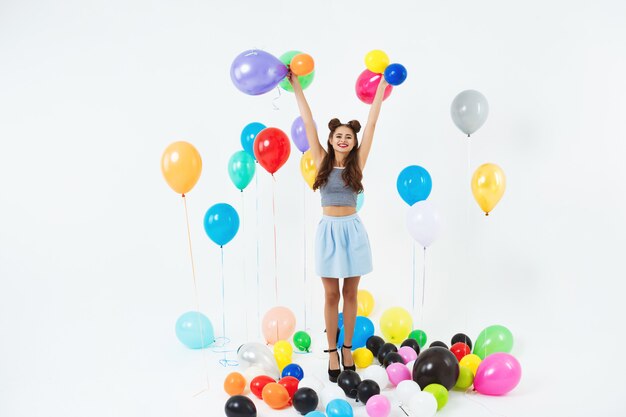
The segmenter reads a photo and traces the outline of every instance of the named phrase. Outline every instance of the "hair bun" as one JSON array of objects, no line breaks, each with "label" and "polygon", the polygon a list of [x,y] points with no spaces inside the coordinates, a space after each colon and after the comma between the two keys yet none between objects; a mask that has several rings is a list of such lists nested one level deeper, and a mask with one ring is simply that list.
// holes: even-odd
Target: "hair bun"
[{"label": "hair bun", "polygon": [[342,124],[338,118],[334,118],[329,121],[328,126],[331,131],[333,131],[338,127],[342,125]]},{"label": "hair bun", "polygon": [[348,122],[348,125],[353,129],[355,133],[357,133],[359,132],[361,128],[361,124],[356,120],[352,120]]}]

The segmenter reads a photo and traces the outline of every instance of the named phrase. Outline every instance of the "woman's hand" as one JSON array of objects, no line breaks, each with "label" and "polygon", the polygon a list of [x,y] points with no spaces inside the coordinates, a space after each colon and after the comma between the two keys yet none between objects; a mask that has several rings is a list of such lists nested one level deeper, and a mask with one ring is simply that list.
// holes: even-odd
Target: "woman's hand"
[{"label": "woman's hand", "polygon": [[298,77],[293,72],[289,71],[287,75],[287,77],[292,87],[300,87],[300,83]]}]

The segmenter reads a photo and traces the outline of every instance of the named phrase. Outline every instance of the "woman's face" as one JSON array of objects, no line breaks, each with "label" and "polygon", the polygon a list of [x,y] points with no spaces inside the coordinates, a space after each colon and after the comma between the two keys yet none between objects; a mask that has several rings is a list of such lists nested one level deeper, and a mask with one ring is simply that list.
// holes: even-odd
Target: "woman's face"
[{"label": "woman's face", "polygon": [[346,155],[355,147],[356,143],[356,139],[352,129],[346,126],[339,126],[334,132],[329,141],[335,152],[342,153]]}]

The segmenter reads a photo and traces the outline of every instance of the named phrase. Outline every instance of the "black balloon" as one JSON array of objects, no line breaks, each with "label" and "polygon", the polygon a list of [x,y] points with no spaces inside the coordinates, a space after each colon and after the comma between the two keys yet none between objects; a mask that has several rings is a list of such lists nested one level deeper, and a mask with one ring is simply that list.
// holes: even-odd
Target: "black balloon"
[{"label": "black balloon", "polygon": [[312,389],[307,387],[303,387],[298,389],[294,394],[292,401],[294,407],[300,414],[304,415],[316,409],[319,402],[318,394]]},{"label": "black balloon", "polygon": [[257,417],[257,411],[255,406],[251,399],[245,396],[241,395],[235,395],[228,399],[225,405],[225,413],[227,417]]},{"label": "black balloon", "polygon": [[419,355],[414,364],[412,374],[412,378],[423,390],[428,384],[435,383],[442,385],[449,390],[453,388],[457,381],[459,374],[459,364],[457,359],[451,351],[445,348],[436,346],[426,349]]},{"label": "black balloon", "polygon": [[404,364],[404,361],[402,357],[399,353],[395,352],[389,352],[385,357],[383,361],[383,365],[386,369],[390,364],[395,363],[400,363]]},{"label": "black balloon", "polygon": [[393,352],[397,352],[398,350],[396,346],[394,344],[390,343],[385,343],[379,350],[377,356],[377,358],[380,364],[383,364],[384,359],[388,353]]},{"label": "black balloon", "polygon": [[419,356],[420,351],[420,347],[418,342],[414,339],[413,338],[409,338],[402,342],[401,347],[407,346],[411,347]]},{"label": "black balloon", "polygon": [[338,386],[342,389],[347,397],[352,398],[357,398],[357,386],[361,383],[361,379],[359,375],[355,371],[349,370],[345,370],[340,373],[337,382]]},{"label": "black balloon", "polygon": [[452,337],[451,342],[452,345],[459,342],[465,343],[470,349],[471,351],[472,347],[472,342],[470,338],[466,335],[462,333],[457,333]]},{"label": "black balloon", "polygon": [[448,349],[448,347],[444,342],[440,341],[433,341],[430,345],[429,347],[442,347]]},{"label": "black balloon", "polygon": [[380,349],[385,343],[383,339],[380,337],[375,335],[370,337],[369,337],[366,342],[366,348],[371,351],[374,357],[377,357]]},{"label": "black balloon", "polygon": [[376,382],[372,380],[366,379],[361,382],[357,388],[357,399],[364,404],[366,404],[370,397],[380,394],[380,387]]}]

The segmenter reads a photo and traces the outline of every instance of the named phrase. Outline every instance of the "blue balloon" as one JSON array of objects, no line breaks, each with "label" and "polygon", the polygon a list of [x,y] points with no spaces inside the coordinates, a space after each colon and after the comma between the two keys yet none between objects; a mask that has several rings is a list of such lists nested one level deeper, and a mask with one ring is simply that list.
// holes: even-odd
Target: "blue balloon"
[{"label": "blue balloon", "polygon": [[195,311],[189,311],[180,316],[177,321],[175,327],[176,335],[180,342],[192,349],[199,349],[204,348],[212,344],[215,340],[213,327],[209,319],[202,313]]},{"label": "blue balloon", "polygon": [[384,72],[384,78],[390,85],[395,86],[402,84],[406,80],[407,76],[407,70],[403,65],[396,63],[387,66]]},{"label": "blue balloon", "polygon": [[302,368],[298,365],[294,363],[293,363],[286,366],[283,369],[281,376],[283,378],[287,376],[291,376],[296,378],[301,381],[304,376],[304,373]]},{"label": "blue balloon", "polygon": [[312,411],[306,414],[305,417],[326,417],[326,416],[323,412],[315,410],[316,411]]},{"label": "blue balloon", "polygon": [[399,175],[397,181],[397,189],[402,199],[411,206],[417,202],[427,199],[432,189],[432,182],[431,177],[427,170],[420,166],[412,165],[403,169]]},{"label": "blue balloon", "polygon": [[340,330],[343,326],[343,312],[340,312],[338,315],[338,327]]},{"label": "blue balloon", "polygon": [[364,203],[364,193],[362,192],[357,195],[357,204],[356,208],[357,212],[360,211]]},{"label": "blue balloon", "polygon": [[266,128],[264,124],[257,122],[252,122],[244,127],[241,133],[241,143],[244,150],[254,158],[256,159],[253,148],[254,142],[256,137],[260,131]]},{"label": "blue balloon", "polygon": [[238,55],[232,63],[230,71],[231,79],[235,86],[241,91],[250,95],[259,95],[267,92],[275,88],[278,84],[288,73],[288,68],[279,59],[264,51],[260,50],[247,50]]},{"label": "blue balloon", "polygon": [[326,413],[328,417],[353,417],[353,410],[349,403],[345,400],[341,399],[334,399],[329,402],[326,407]]},{"label": "blue balloon", "polygon": [[206,233],[212,241],[221,246],[226,244],[231,241],[238,231],[239,225],[239,217],[235,209],[230,205],[226,203],[218,203],[209,208],[206,213],[204,219],[204,227]]},{"label": "blue balloon", "polygon": [[[354,350],[361,347],[365,347],[368,338],[374,335],[375,330],[374,325],[370,319],[366,317],[362,316],[357,316],[356,318],[354,331],[352,341],[352,350]],[[343,346],[344,338],[344,327],[341,327],[340,330],[339,337],[337,345],[340,347]]]}]

